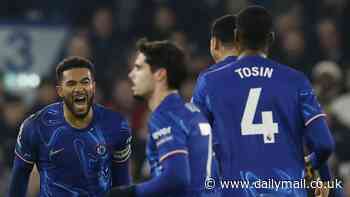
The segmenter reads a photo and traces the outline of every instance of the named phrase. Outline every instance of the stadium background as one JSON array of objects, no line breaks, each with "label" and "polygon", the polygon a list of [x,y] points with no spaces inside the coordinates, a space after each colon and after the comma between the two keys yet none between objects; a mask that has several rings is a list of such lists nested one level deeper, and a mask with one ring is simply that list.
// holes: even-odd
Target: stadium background
[{"label": "stadium background", "polygon": [[[41,0],[3,0],[0,9],[0,195],[4,194],[9,182],[13,152],[19,125],[25,117],[49,103],[56,101],[54,68],[58,61],[67,56],[76,55],[87,57],[93,61],[97,70],[97,89],[96,101],[104,104],[124,114],[129,120],[133,129],[133,145],[132,170],[135,180],[140,181],[149,175],[145,161],[144,149],[146,134],[146,122],[148,113],[144,104],[133,100],[127,73],[135,56],[134,43],[139,37],[147,37],[152,40],[169,39],[185,50],[189,61],[187,80],[183,83],[180,91],[186,99],[190,98],[197,74],[212,62],[209,51],[210,23],[216,18],[224,14],[235,13],[247,4],[260,4],[269,9],[274,17],[277,38],[271,51],[270,56],[307,74],[312,81],[319,99],[328,115],[327,119],[336,141],[336,152],[330,160],[333,172],[345,181],[347,196],[350,196],[350,67],[350,27],[347,23],[350,18],[350,2],[346,0],[255,0],[188,0],[184,1],[160,0],[74,0],[49,1]],[[38,176],[34,173],[30,190],[31,196],[35,196],[38,186]]]}]

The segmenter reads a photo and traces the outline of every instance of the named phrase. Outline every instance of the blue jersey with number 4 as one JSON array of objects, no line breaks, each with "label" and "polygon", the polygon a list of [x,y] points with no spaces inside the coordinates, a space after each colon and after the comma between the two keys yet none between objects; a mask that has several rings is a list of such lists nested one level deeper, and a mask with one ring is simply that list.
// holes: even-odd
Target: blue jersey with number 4
[{"label": "blue jersey with number 4", "polygon": [[[304,176],[303,138],[306,126],[316,119],[324,115],[308,80],[302,73],[263,57],[259,56],[247,56],[239,59],[235,62],[211,71],[204,74],[197,83],[192,101],[202,109],[209,112],[208,116],[213,124],[213,131],[219,143],[217,153],[220,157],[220,163],[222,171],[222,179],[249,181],[250,184],[257,180],[301,180]],[[306,196],[304,189],[286,188],[261,188],[247,187],[249,188],[231,189],[229,196]]]}]

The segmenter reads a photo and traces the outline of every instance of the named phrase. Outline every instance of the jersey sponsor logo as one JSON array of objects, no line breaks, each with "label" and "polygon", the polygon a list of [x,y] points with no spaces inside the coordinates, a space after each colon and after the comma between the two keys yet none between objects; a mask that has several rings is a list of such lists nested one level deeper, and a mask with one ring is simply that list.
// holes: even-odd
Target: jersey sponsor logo
[{"label": "jersey sponsor logo", "polygon": [[171,135],[171,127],[165,127],[167,128],[163,128],[153,133],[152,136],[154,140],[158,140],[163,137],[170,135]]},{"label": "jersey sponsor logo", "polygon": [[51,158],[54,154],[55,155],[63,151],[65,149],[63,148],[56,150],[50,150],[49,155]]},{"label": "jersey sponsor logo", "polygon": [[173,139],[173,136],[171,134],[171,127],[165,127],[167,128],[163,128],[157,131],[152,134],[153,139],[156,141],[156,145],[159,146],[164,143]]},{"label": "jersey sponsor logo", "polygon": [[106,145],[102,144],[98,144],[96,147],[96,153],[101,156],[104,156],[107,152],[107,150]]}]

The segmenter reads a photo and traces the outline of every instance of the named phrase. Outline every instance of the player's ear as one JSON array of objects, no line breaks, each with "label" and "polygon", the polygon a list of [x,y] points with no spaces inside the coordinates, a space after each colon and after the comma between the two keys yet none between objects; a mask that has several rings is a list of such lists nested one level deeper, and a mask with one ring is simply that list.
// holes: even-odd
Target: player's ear
[{"label": "player's ear", "polygon": [[238,43],[238,29],[236,28],[234,28],[234,42],[237,43]]},{"label": "player's ear", "polygon": [[220,42],[216,37],[212,37],[211,40],[211,48],[215,50],[218,50],[220,43]]},{"label": "player's ear", "polygon": [[92,81],[92,86],[93,92],[96,92],[96,83],[94,79]]},{"label": "player's ear", "polygon": [[240,44],[241,34],[240,36],[241,32],[236,28],[234,30],[234,41],[236,48],[239,53],[241,52],[241,44],[240,46],[241,42]]},{"label": "player's ear", "polygon": [[167,70],[163,68],[159,68],[154,74],[156,80],[159,81],[166,79],[167,75]]},{"label": "player's ear", "polygon": [[56,91],[59,97],[63,97],[63,89],[61,85],[59,84],[57,85],[56,86]]}]

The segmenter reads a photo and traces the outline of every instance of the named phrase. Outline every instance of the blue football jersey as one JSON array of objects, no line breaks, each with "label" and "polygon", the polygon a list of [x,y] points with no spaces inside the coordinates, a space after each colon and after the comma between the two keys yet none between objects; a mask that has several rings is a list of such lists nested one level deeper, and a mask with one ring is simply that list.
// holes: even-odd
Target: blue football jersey
[{"label": "blue football jersey", "polygon": [[[220,165],[222,169],[222,180],[242,180],[251,183],[258,180],[272,181],[287,180],[295,181],[304,178],[304,163],[303,138],[306,126],[314,119],[325,116],[309,82],[302,73],[261,56],[249,56],[240,58],[235,62],[206,73],[197,82],[196,92],[193,97],[192,102],[207,109],[212,122],[214,136],[219,143],[217,151],[220,156]],[[264,188],[244,187],[237,189],[229,189],[227,196],[306,196],[306,191],[302,189],[288,188]]]},{"label": "blue football jersey", "polygon": [[201,75],[205,73],[210,72],[210,71],[215,70],[224,66],[230,63],[234,63],[232,62],[236,61],[237,57],[235,56],[229,56],[223,59],[223,60],[218,62],[215,64],[211,65],[206,69],[199,74]]},{"label": "blue football jersey", "polygon": [[[197,81],[197,85],[198,83],[198,82],[204,80],[202,79],[205,74],[209,72],[220,68],[232,63],[236,61],[237,57],[235,56],[228,56],[223,60],[215,64],[211,65],[206,69],[199,74]],[[205,102],[196,102],[196,106],[200,108],[201,112],[207,117],[210,124],[213,124],[213,120]],[[197,89],[200,88],[197,86],[194,88],[192,100],[194,99],[197,101],[201,100],[199,99],[196,98],[198,97],[202,97],[202,90]],[[215,139],[216,141],[216,137],[214,132],[214,144],[216,144]]]},{"label": "blue football jersey", "polygon": [[[182,191],[177,193],[165,194],[162,196],[167,197],[214,197],[220,194],[217,192],[207,192],[205,189],[205,182],[207,178],[218,178],[218,165],[212,152],[211,137],[211,128],[206,118],[202,115],[197,107],[190,103],[185,103],[179,95],[175,93],[166,97],[152,114],[149,123],[149,140],[147,146],[147,157],[151,167],[151,172],[152,176],[159,176],[162,172],[162,162],[168,158],[175,154],[186,154],[189,160],[190,172],[190,184],[188,188],[185,188],[185,192]],[[178,173],[182,173],[187,174],[182,169],[178,169]]]},{"label": "blue football jersey", "polygon": [[63,113],[63,103],[55,103],[34,114],[24,121],[20,128],[15,150],[15,154],[25,162],[31,164],[36,164],[40,175],[40,197],[62,196],[67,197],[103,197],[110,188],[116,184],[112,180],[112,170],[120,164],[127,161],[131,152],[130,147],[131,136],[129,126],[125,119],[118,114],[99,105],[93,105],[93,120],[87,128],[83,129],[76,129],[66,122]]}]

